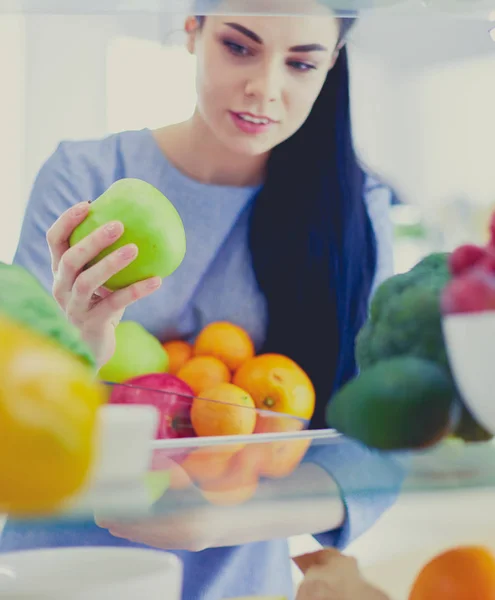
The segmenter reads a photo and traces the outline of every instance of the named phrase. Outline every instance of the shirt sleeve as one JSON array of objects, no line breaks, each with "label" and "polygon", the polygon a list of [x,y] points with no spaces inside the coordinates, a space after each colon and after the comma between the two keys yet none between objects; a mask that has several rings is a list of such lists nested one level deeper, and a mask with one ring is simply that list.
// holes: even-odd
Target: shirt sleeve
[{"label": "shirt sleeve", "polygon": [[377,251],[377,263],[375,277],[371,293],[372,297],[378,286],[385,280],[394,274],[394,239],[393,224],[391,218],[391,210],[392,192],[388,187],[369,175],[365,183],[365,202],[375,234]]},{"label": "shirt sleeve", "polygon": [[51,259],[46,237],[46,233],[51,226],[61,215],[65,211],[78,202],[88,199],[82,196],[87,185],[81,185],[81,179],[71,167],[66,143],[61,143],[56,150],[42,166],[35,180],[27,205],[20,236],[13,262],[23,267],[39,280],[45,289],[51,291],[53,279],[51,268]]},{"label": "shirt sleeve", "polygon": [[395,459],[393,455],[372,450],[353,440],[341,437],[331,444],[322,445],[321,441],[311,447],[305,457],[304,462],[310,462],[317,465],[327,472],[339,489],[345,510],[345,519],[343,525],[338,529],[314,535],[315,539],[324,546],[330,546],[343,549],[351,542],[367,531],[396,500],[405,475],[404,465]]},{"label": "shirt sleeve", "polygon": [[[357,442],[343,437],[334,443],[328,445],[316,444],[311,447],[304,460],[318,465],[330,475],[339,488],[346,512],[345,523],[338,529],[313,536],[323,545],[343,548],[370,528],[391,505],[395,502],[405,475],[404,465],[396,460],[393,455],[372,450]],[[372,177],[368,177],[365,186],[365,201],[375,233],[377,246],[377,269],[370,298],[378,286],[386,279],[394,274],[393,245],[393,227],[390,216],[391,201],[392,195],[390,189]]]}]

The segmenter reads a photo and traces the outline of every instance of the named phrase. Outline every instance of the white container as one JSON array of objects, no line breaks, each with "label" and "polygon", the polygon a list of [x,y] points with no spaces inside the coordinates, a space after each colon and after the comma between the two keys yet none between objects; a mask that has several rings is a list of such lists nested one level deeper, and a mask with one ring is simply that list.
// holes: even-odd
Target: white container
[{"label": "white container", "polygon": [[11,600],[130,600],[180,600],[182,585],[182,566],[178,558],[173,554],[151,550],[123,548],[88,547],[84,548],[66,548],[28,551],[0,555],[0,599]]},{"label": "white container", "polygon": [[448,356],[452,371],[465,403],[479,423],[490,432],[495,434],[495,310],[490,312],[450,315],[443,318],[443,329]]}]

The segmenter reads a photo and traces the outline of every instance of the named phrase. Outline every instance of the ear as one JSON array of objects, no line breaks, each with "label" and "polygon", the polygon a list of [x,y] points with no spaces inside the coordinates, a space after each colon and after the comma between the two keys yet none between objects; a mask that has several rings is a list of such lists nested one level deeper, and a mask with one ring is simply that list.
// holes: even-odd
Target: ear
[{"label": "ear", "polygon": [[187,35],[187,39],[186,46],[187,49],[190,54],[195,54],[195,45],[197,32],[199,28],[199,24],[197,19],[193,16],[188,16],[185,22],[185,31]]}]

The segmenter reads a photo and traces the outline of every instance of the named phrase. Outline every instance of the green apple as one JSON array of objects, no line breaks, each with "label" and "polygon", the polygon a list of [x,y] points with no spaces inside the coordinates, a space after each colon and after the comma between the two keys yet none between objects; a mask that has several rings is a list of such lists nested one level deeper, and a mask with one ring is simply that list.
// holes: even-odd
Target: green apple
[{"label": "green apple", "polygon": [[116,340],[116,347],[112,358],[100,368],[99,375],[100,379],[112,383],[121,383],[140,375],[167,372],[169,367],[169,356],[159,341],[142,326],[138,323],[133,321],[123,321],[117,325],[115,332]]},{"label": "green apple", "polygon": [[170,484],[170,471],[153,471],[146,474],[145,479],[145,484],[151,499],[152,504],[153,503],[160,499],[168,488]]},{"label": "green apple", "polygon": [[73,246],[98,228],[112,221],[120,221],[124,226],[124,233],[116,242],[101,252],[88,264],[91,266],[116,249],[133,242],[138,248],[138,256],[133,262],[109,279],[104,286],[113,291],[126,287],[131,284],[155,276],[165,278],[174,272],[182,262],[186,251],[186,243],[185,232],[181,217],[171,202],[156,188],[143,180],[131,178],[124,178],[114,183],[90,205],[88,216],[74,231],[70,238],[70,245]]}]

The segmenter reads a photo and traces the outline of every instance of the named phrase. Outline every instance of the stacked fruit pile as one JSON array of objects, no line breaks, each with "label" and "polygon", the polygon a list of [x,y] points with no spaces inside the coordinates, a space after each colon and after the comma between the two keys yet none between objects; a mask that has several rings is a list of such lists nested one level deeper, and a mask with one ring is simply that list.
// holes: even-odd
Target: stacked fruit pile
[{"label": "stacked fruit pile", "polygon": [[[315,404],[314,388],[308,376],[297,364],[286,356],[275,354],[255,355],[254,344],[245,330],[230,322],[215,322],[203,327],[193,344],[179,339],[162,343],[135,322],[124,322],[117,327],[117,349],[112,359],[100,372],[100,377],[114,385],[110,395],[110,404],[153,404],[160,412],[157,439],[205,436],[232,436],[302,430],[312,416]],[[287,442],[241,443],[197,448],[189,453],[173,454],[168,451],[155,452],[154,469],[171,470],[173,488],[183,488],[194,483],[200,488],[206,498],[216,503],[229,504],[241,502],[254,495],[260,477],[284,477],[291,473],[301,461],[309,444],[308,439]]]}]

